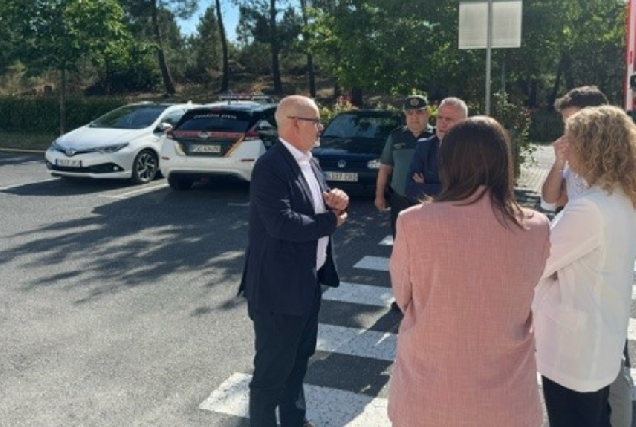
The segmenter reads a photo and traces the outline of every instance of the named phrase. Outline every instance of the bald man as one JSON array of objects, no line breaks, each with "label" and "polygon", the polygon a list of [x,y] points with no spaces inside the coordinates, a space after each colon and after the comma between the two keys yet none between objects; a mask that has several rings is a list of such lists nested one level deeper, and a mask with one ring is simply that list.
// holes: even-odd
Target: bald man
[{"label": "bald man", "polygon": [[253,323],[255,338],[254,372],[250,387],[249,415],[251,427],[276,427],[276,408],[279,412],[281,427],[312,427],[306,417],[306,406],[303,385],[309,359],[315,352],[318,327],[318,317],[321,301],[321,284],[334,287],[340,284],[333,256],[331,235],[347,218],[348,196],[340,189],[329,189],[318,163],[312,158],[311,151],[318,141],[322,129],[318,107],[312,99],[294,94],[283,99],[277,108],[276,117],[280,142],[276,144],[257,160],[253,171],[251,182],[248,244],[241,288],[248,302],[248,313]]}]

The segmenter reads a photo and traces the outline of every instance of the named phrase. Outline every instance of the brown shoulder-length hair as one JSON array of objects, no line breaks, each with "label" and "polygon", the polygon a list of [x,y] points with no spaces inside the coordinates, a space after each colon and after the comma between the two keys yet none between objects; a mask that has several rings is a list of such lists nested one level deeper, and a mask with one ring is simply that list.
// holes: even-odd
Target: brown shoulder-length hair
[{"label": "brown shoulder-length hair", "polygon": [[512,223],[524,229],[522,212],[514,197],[514,176],[510,142],[506,131],[495,119],[485,116],[474,116],[456,124],[447,132],[441,145],[439,155],[439,171],[442,188],[441,193],[433,200],[440,201],[462,202],[467,205],[474,203],[488,195],[497,218],[502,225],[507,226]]}]

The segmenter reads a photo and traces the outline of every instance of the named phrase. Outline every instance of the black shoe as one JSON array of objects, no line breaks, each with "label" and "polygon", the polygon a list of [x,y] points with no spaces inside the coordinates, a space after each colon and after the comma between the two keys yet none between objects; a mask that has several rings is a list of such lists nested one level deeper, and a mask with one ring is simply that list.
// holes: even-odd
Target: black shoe
[{"label": "black shoe", "polygon": [[305,421],[303,425],[303,427],[314,427],[314,423],[313,425],[310,421]]},{"label": "black shoe", "polygon": [[401,313],[401,310],[397,303],[394,300],[391,304],[390,309],[392,311],[396,311]]}]

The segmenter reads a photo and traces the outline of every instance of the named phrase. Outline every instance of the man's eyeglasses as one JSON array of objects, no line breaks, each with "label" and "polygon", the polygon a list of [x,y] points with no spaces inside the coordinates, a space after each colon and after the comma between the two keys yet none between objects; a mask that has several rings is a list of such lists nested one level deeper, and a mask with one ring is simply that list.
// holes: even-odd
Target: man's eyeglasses
[{"label": "man's eyeglasses", "polygon": [[302,117],[294,116],[288,116],[288,118],[302,121],[306,121],[314,123],[316,125],[320,125],[321,123],[321,119],[319,118]]}]

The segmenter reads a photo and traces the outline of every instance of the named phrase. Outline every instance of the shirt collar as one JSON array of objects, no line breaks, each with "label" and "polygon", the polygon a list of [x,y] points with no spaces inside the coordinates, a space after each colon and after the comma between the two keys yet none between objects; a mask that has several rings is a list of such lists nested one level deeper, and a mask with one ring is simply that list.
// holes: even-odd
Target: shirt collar
[{"label": "shirt collar", "polygon": [[313,156],[311,152],[309,152],[306,154],[299,150],[288,142],[281,138],[279,138],[280,140],[283,144],[290,152],[298,163],[305,162],[309,162]]}]

